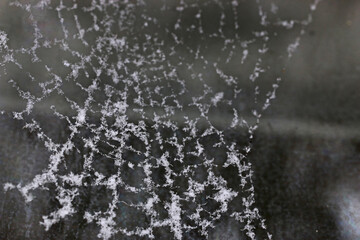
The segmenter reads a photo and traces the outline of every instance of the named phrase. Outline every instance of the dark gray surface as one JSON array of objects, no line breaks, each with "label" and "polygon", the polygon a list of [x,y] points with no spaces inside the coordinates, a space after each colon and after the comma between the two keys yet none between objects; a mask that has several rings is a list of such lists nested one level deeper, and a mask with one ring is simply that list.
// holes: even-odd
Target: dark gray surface
[{"label": "dark gray surface", "polygon": [[[257,206],[266,220],[270,232],[275,240],[307,240],[338,239],[353,240],[360,238],[360,188],[359,183],[360,161],[360,69],[359,65],[360,49],[360,3],[356,1],[343,1],[331,0],[322,2],[315,13],[313,21],[302,38],[300,47],[281,74],[282,78],[276,99],[271,107],[266,111],[253,141],[253,150],[249,156],[254,168],[254,180]],[[77,203],[81,212],[55,225],[47,233],[39,223],[41,215],[48,214],[58,204],[52,195],[54,188],[47,191],[39,191],[35,193],[37,200],[26,204],[19,192],[15,190],[6,192],[0,191],[0,239],[95,239],[98,232],[95,225],[87,225],[81,215],[85,210],[106,207],[106,192],[100,194],[103,198],[96,198],[101,189],[89,188],[82,192],[82,199]],[[22,123],[13,120],[6,114],[0,118],[0,186],[6,182],[19,183],[26,183],[47,166],[48,154],[43,146],[34,135],[22,129]],[[19,17],[20,13],[6,7],[3,0],[0,4],[0,27],[13,32],[20,42],[26,39],[26,16]],[[240,226],[225,217],[210,234],[210,239],[246,239],[239,230]],[[22,109],[23,105],[5,79],[0,80],[0,107],[9,111]],[[40,108],[38,112],[41,120],[54,138],[63,139],[65,126]],[[133,210],[123,209],[120,214],[120,222],[135,225],[144,220],[138,218]],[[282,13],[296,17],[298,6],[304,5],[300,0],[289,3],[281,3],[289,10]],[[213,120],[219,127],[232,117],[214,111]],[[283,61],[276,50],[267,61],[278,61],[281,66]],[[80,165],[78,156],[73,156],[74,161],[69,162],[69,168],[78,169]],[[112,173],[111,164],[104,163],[99,169],[106,173]],[[285,35],[274,44],[280,46],[291,36]],[[136,185],[137,177],[130,176],[130,180]],[[140,239],[115,236],[114,239]],[[203,239],[196,235],[184,239]],[[234,139],[242,133],[231,133]],[[162,239],[170,239],[165,231]],[[228,176],[231,180],[231,169]]]}]

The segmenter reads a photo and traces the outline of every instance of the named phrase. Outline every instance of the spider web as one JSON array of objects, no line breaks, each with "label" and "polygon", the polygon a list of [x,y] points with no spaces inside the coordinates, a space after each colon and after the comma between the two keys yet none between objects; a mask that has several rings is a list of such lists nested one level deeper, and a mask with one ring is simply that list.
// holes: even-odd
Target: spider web
[{"label": "spider web", "polygon": [[[308,12],[296,19],[280,19],[281,2],[260,0],[252,1],[182,0],[178,1],[106,0],[78,1],[64,0],[10,1],[10,5],[23,12],[29,37],[18,41],[5,31],[0,31],[1,73],[15,89],[24,105],[23,111],[11,111],[13,118],[24,122],[24,128],[36,134],[50,153],[48,167],[26,184],[6,183],[4,190],[18,189],[27,202],[36,201],[33,192],[37,190],[47,191],[52,186],[60,206],[43,217],[42,225],[48,230],[55,224],[78,213],[85,189],[95,189],[96,195],[92,197],[105,202],[104,206],[88,207],[82,217],[89,223],[94,222],[99,228],[98,238],[108,239],[118,234],[123,237],[136,236],[159,239],[171,233],[174,239],[187,239],[194,231],[208,239],[210,230],[224,217],[234,218],[241,223],[242,231],[251,239],[272,237],[255,203],[251,164],[247,157],[251,150],[251,142],[264,110],[269,107],[281,80],[281,69],[295,51],[319,1],[310,2]],[[65,127],[65,138],[53,137],[38,113],[53,114]],[[285,56],[283,61],[269,62],[267,57],[273,50],[280,56]],[[290,32],[291,40],[279,46],[276,41]],[[266,82],[264,89],[260,89],[258,81]],[[127,211],[131,219],[122,217]]]}]

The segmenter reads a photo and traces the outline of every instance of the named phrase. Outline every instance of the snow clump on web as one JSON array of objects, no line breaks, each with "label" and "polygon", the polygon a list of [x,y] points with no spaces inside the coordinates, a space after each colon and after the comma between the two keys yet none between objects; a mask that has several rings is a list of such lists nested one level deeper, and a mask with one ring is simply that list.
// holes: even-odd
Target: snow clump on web
[{"label": "snow clump on web", "polygon": [[[150,239],[159,239],[167,234],[175,239],[187,239],[195,233],[207,239],[210,231],[225,217],[237,219],[248,239],[256,239],[257,235],[271,240],[265,221],[255,204],[252,166],[247,157],[252,150],[251,142],[264,110],[268,109],[282,78],[269,73],[286,63],[283,59],[293,55],[319,1],[308,6],[307,13],[296,19],[280,19],[282,8],[278,1],[254,1],[182,0],[178,1],[126,0],[117,1],[109,0],[76,1],[68,0],[11,0],[9,4],[24,14],[27,38],[17,40],[5,32],[0,30],[1,74],[18,93],[19,99],[25,105],[22,110],[11,112],[14,119],[22,121],[25,129],[34,133],[44,144],[50,155],[47,167],[28,183],[7,183],[4,190],[17,189],[27,202],[36,201],[35,190],[48,191],[51,185],[59,205],[42,218],[41,224],[47,231],[55,224],[79,213],[80,204],[84,204],[84,192],[92,190],[93,205],[81,213],[86,222],[97,224],[99,238],[140,236]],[[44,112],[57,118],[65,127],[63,138],[54,138],[38,115]],[[277,46],[277,40],[289,32],[293,34],[286,46]],[[272,63],[268,61],[273,48],[277,56],[285,56]],[[267,88],[260,88],[259,81],[266,82]],[[8,70],[15,68],[18,74]],[[124,211],[130,216],[124,218]]]}]

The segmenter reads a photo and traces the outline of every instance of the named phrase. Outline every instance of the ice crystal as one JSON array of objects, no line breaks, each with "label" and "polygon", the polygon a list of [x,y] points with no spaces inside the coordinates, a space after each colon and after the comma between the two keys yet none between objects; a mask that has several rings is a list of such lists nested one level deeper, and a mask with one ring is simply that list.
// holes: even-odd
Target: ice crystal
[{"label": "ice crystal", "polygon": [[[296,37],[283,48],[285,55],[292,56],[299,45],[305,28],[311,21],[311,15],[319,1],[310,5],[305,19],[280,19],[278,13],[282,8],[273,1],[251,1],[183,0],[179,1],[105,0],[80,1],[64,0],[34,0],[30,1],[12,0],[10,5],[23,11],[31,37],[19,43],[12,43],[11,35],[0,30],[0,43],[2,76],[8,76],[12,85],[25,105],[24,110],[12,112],[14,118],[24,122],[24,128],[36,134],[50,153],[48,167],[27,183],[5,183],[4,190],[18,189],[27,201],[35,201],[34,190],[46,191],[48,186],[54,186],[59,207],[43,217],[42,225],[48,230],[55,224],[77,213],[82,190],[92,188],[104,189],[109,194],[96,196],[108,200],[106,210],[87,209],[82,216],[89,223],[94,222],[99,228],[98,238],[109,239],[117,234],[124,236],[141,236],[153,239],[160,239],[156,229],[169,229],[175,239],[186,239],[192,231],[208,237],[211,229],[225,216],[238,220],[249,239],[256,239],[256,234],[263,232],[267,238],[272,239],[265,222],[255,204],[252,167],[246,156],[252,151],[251,142],[264,110],[268,108],[275,97],[281,78],[265,76],[270,65],[263,60],[273,46],[272,39],[279,38],[282,32],[293,31]],[[36,113],[48,110],[66,125],[65,138],[59,139],[50,135]],[[119,214],[125,206],[138,214],[131,217],[144,219],[140,227],[123,221]],[[257,81],[269,81],[272,88],[260,90]],[[256,21],[250,32],[242,25],[242,21]],[[14,67],[25,75],[14,75],[6,70]],[[75,161],[82,166],[74,169],[66,165]],[[252,9],[256,3],[256,14],[250,15],[247,8]],[[30,67],[41,67],[41,75]],[[110,164],[111,170],[104,171],[103,166]],[[233,69],[245,69],[241,74]],[[255,19],[242,19],[256,15]],[[132,176],[136,176],[138,180],[134,182]],[[225,117],[230,113],[230,121]],[[229,136],[235,132],[237,137]]]}]

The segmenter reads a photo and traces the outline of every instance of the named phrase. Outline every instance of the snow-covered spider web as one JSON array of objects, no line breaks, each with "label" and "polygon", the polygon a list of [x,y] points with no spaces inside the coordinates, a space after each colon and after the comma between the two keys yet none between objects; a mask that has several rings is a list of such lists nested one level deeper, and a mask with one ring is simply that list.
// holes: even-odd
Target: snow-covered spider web
[{"label": "snow-covered spider web", "polygon": [[[32,192],[36,190],[46,191],[53,187],[59,206],[43,217],[42,223],[47,231],[55,224],[78,213],[86,189],[95,189],[92,198],[103,199],[84,210],[81,216],[89,223],[94,222],[99,228],[98,238],[108,239],[114,236],[126,239],[131,236],[168,240],[169,233],[174,239],[189,239],[195,232],[206,239],[211,229],[224,217],[234,218],[241,223],[242,231],[251,239],[271,239],[271,234],[267,231],[265,222],[255,204],[251,164],[247,158],[251,148],[251,140],[258,125],[263,111],[269,107],[279,85],[282,66],[298,46],[305,27],[311,22],[311,15],[319,1],[309,2],[306,14],[289,19],[280,19],[281,1],[251,0],[247,1],[193,0],[168,1],[142,0],[94,0],[90,1],[54,0],[10,1],[10,5],[22,12],[26,21],[27,38],[18,40],[5,30],[0,30],[1,76],[8,79],[24,103],[23,111],[12,111],[13,118],[24,122],[25,129],[35,133],[50,153],[48,167],[27,183],[6,183],[5,190],[18,189],[27,201],[37,201]],[[66,126],[64,139],[51,136],[39,113],[49,112]],[[271,54],[284,57],[273,63],[266,57]],[[278,40],[285,35],[291,37],[280,44]],[[260,89],[258,81],[265,81],[264,89]],[[124,212],[131,216],[125,219]]]}]

